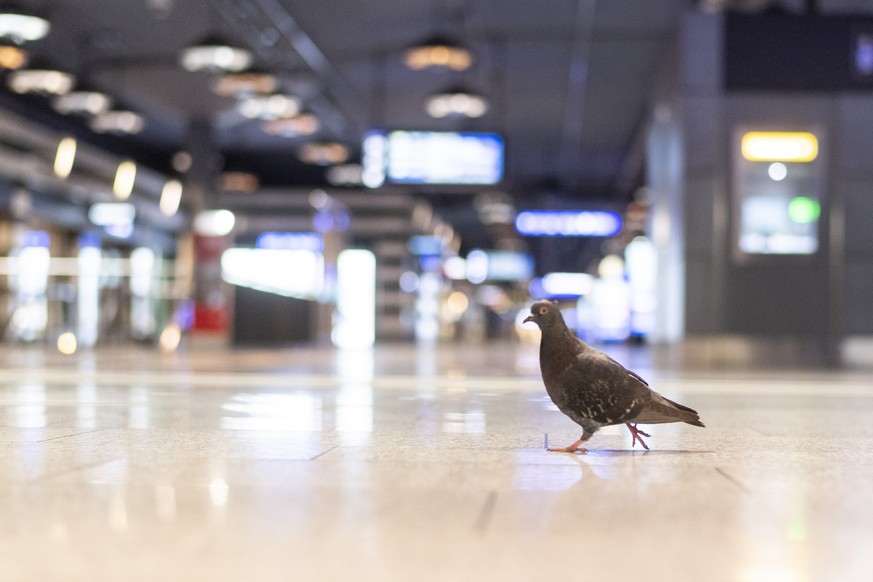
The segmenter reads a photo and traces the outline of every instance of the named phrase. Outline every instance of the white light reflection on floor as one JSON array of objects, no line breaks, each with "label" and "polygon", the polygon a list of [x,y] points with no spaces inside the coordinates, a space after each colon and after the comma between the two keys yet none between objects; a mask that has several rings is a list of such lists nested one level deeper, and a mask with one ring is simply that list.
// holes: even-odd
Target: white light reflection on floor
[{"label": "white light reflection on floor", "polygon": [[469,412],[448,412],[444,413],[441,427],[443,432],[451,433],[483,434],[486,430],[486,417],[484,412],[478,411],[471,411]]},{"label": "white light reflection on floor", "polygon": [[372,349],[341,349],[336,352],[337,372],[341,383],[336,398],[336,406],[335,427],[338,432],[347,433],[359,433],[368,435],[373,429],[373,397],[374,357]]},{"label": "white light reflection on floor", "polygon": [[234,414],[222,416],[220,423],[222,428],[233,430],[305,431],[322,431],[322,398],[304,393],[283,394],[279,393],[240,393],[221,406],[223,411]]},{"label": "white light reflection on floor", "polygon": [[372,385],[366,384],[343,384],[339,389],[336,400],[336,430],[340,432],[359,432],[370,433],[373,429],[373,402]]},{"label": "white light reflection on floor", "polygon": [[96,384],[92,382],[82,382],[77,385],[76,390],[76,426],[80,429],[93,429],[97,427],[96,400]]},{"label": "white light reflection on floor", "polygon": [[129,428],[134,429],[145,429],[150,427],[150,420],[151,408],[149,404],[149,387],[141,385],[131,386],[129,397]]},{"label": "white light reflection on floor", "polygon": [[222,508],[226,506],[229,495],[229,486],[225,479],[219,477],[215,477],[210,482],[209,486],[210,500],[213,506],[217,508]]},{"label": "white light reflection on floor", "polygon": [[23,384],[17,388],[15,396],[15,403],[12,410],[15,418],[11,419],[16,427],[23,428],[44,428],[46,425],[46,399],[45,386],[40,384]]}]

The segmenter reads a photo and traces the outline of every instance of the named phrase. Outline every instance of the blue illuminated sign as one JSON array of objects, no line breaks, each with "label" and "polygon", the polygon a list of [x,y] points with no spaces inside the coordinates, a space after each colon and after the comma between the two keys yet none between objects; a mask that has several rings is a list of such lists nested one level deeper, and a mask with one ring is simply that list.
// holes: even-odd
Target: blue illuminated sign
[{"label": "blue illuminated sign", "polygon": [[315,233],[297,232],[264,232],[257,237],[256,242],[256,247],[261,249],[282,250],[306,250],[320,253],[323,249],[323,240],[321,236]]},{"label": "blue illuminated sign", "polygon": [[465,132],[399,131],[371,131],[365,136],[363,144],[363,182],[369,187],[378,187],[387,182],[397,184],[497,184],[502,180],[504,169],[504,141],[500,135],[492,133]]},{"label": "blue illuminated sign", "polygon": [[20,246],[23,248],[29,248],[36,247],[49,248],[50,244],[50,236],[47,231],[30,230],[22,232]]},{"label": "blue illuminated sign", "polygon": [[587,237],[607,237],[617,235],[622,230],[622,218],[617,212],[609,211],[524,211],[519,213],[516,218],[515,225],[518,233],[524,236],[564,236]]}]

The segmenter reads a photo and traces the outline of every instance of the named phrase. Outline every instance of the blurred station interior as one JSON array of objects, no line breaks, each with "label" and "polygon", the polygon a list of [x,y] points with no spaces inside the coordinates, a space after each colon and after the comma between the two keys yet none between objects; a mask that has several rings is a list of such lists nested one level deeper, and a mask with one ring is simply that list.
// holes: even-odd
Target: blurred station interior
[{"label": "blurred station interior", "polygon": [[557,298],[581,338],[609,342],[674,343],[689,337],[771,340],[826,365],[842,364],[846,339],[873,334],[873,255],[869,223],[870,89],[873,85],[873,32],[869,3],[848,0],[777,2],[764,1],[552,2],[547,8],[484,1],[332,2],[317,9],[274,0],[79,2],[31,1],[11,4],[1,25],[4,83],[0,95],[0,206],[2,210],[3,342],[56,344],[61,351],[134,341],[173,351],[189,337],[209,337],[233,346],[314,344],[367,345],[382,341],[443,342],[531,339],[517,323],[532,298]]},{"label": "blurred station interior", "polygon": [[[873,360],[873,2],[860,0],[333,0],[5,0],[0,3],[0,349],[10,382],[5,397],[8,489],[35,475],[62,474],[69,456],[29,458],[39,442],[76,429],[172,427],[182,413],[198,428],[194,407],[143,417],[153,387],[97,376],[108,407],[91,410],[101,395],[51,370],[85,373],[194,370],[223,385],[214,372],[322,372],[311,389],[271,386],[272,396],[226,393],[227,401],[204,400],[203,420],[240,410],[269,415],[259,427],[294,426],[298,413],[320,415],[309,435],[342,414],[321,407],[320,383],[360,375],[365,384],[380,374],[437,375],[457,397],[467,374],[517,375],[541,391],[535,357],[540,331],[521,323],[534,299],[554,298],[577,336],[662,378],[692,370],[808,370],[871,375]],[[206,480],[215,510],[247,486],[209,468],[186,481]],[[485,412],[474,408],[446,412],[443,432],[486,433]],[[170,478],[158,484],[158,518],[183,514],[184,494]],[[850,580],[855,569],[840,577],[795,576],[778,569],[720,580]],[[117,497],[107,500],[110,526],[135,522]],[[70,540],[75,527],[46,515],[48,538]],[[324,447],[300,443],[302,458],[329,460]],[[716,419],[728,396],[698,396]],[[379,429],[372,393],[362,433]],[[52,407],[77,409],[53,428]],[[869,393],[858,388],[856,414],[869,409]],[[441,353],[454,354],[466,363],[444,368]],[[523,361],[499,368],[493,353]],[[86,468],[104,462],[76,449]],[[187,389],[218,398],[193,379]],[[47,539],[30,530],[18,542]],[[76,396],[63,396],[66,383],[78,386]],[[362,365],[348,353],[372,354]],[[117,404],[120,416],[99,416]]]}]

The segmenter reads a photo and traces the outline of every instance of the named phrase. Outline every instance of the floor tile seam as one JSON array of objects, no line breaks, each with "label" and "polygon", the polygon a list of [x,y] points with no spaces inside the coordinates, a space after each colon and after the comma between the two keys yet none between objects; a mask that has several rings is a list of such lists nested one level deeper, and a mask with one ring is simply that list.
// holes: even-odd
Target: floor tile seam
[{"label": "floor tile seam", "polygon": [[109,427],[104,427],[100,428],[97,428],[90,430],[79,432],[63,435],[58,436],[31,442],[38,443],[45,443],[78,436],[97,433],[102,431],[109,430]]},{"label": "floor tile seam", "polygon": [[752,495],[751,489],[747,486],[741,480],[720,467],[715,466],[714,470],[726,480],[730,483],[740,491],[748,495]]}]

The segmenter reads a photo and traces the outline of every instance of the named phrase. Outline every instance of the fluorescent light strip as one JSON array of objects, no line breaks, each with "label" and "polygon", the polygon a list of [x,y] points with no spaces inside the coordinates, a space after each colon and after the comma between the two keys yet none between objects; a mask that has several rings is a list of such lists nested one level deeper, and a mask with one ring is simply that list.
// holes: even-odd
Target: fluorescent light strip
[{"label": "fluorescent light strip", "polygon": [[741,151],[744,158],[750,161],[810,162],[817,158],[818,152],[818,139],[810,132],[763,132],[753,131],[743,135],[741,143]]}]

